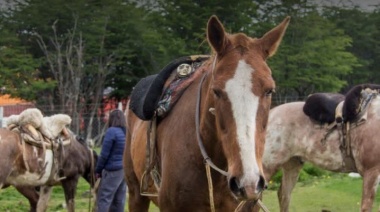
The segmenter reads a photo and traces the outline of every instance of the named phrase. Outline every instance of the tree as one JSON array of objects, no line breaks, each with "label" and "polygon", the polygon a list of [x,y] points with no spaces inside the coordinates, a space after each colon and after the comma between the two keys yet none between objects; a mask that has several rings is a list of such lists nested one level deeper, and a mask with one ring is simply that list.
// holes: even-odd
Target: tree
[{"label": "tree", "polygon": [[326,7],[324,14],[325,16],[334,23],[353,39],[352,45],[348,49],[351,53],[357,57],[361,67],[355,67],[355,69],[350,75],[345,78],[348,82],[348,86],[344,89],[347,90],[354,85],[364,83],[378,83],[380,79],[379,66],[380,68],[380,40],[378,39],[380,35],[380,28],[379,24],[380,18],[380,12],[379,8],[373,11],[361,11],[358,7],[350,8]]},{"label": "tree", "polygon": [[117,0],[94,1],[82,0],[75,1],[53,0],[44,1],[38,0],[30,0],[16,3],[14,8],[8,12],[6,26],[11,32],[20,34],[21,42],[34,58],[42,60],[42,64],[39,68],[40,72],[39,79],[55,82],[54,89],[49,90],[49,95],[42,95],[36,101],[39,106],[48,104],[51,108],[46,108],[42,111],[49,111],[69,114],[73,119],[73,128],[78,134],[81,114],[86,113],[90,117],[85,122],[87,135],[91,136],[93,118],[97,115],[99,105],[103,97],[104,86],[111,86],[118,92],[115,96],[119,98],[127,97],[133,85],[131,83],[150,72],[151,66],[148,55],[153,48],[145,41],[146,35],[152,36],[145,22],[141,17],[144,13],[143,9],[137,8],[135,4]]},{"label": "tree", "polygon": [[351,73],[354,67],[358,66],[357,58],[346,49],[352,44],[352,39],[348,36],[332,22],[321,16],[316,6],[304,0],[294,0],[270,6],[270,11],[275,14],[273,18],[265,17],[270,23],[278,19],[277,14],[287,14],[291,16],[291,21],[280,48],[276,55],[269,61],[276,82],[277,98],[284,96],[294,96],[293,101],[303,99],[308,95],[315,92],[339,92],[347,83],[344,77]]},{"label": "tree", "polygon": [[14,34],[4,27],[3,20],[4,22],[4,17],[2,17],[0,27],[0,38],[1,36],[0,45],[0,82],[2,86],[1,91],[3,93],[8,93],[14,96],[19,97],[31,101],[37,97],[38,92],[43,92],[50,89],[54,86],[54,82],[50,81],[44,81],[38,78],[39,70],[38,68],[40,61],[34,58],[21,43],[19,39],[19,36]]},{"label": "tree", "polygon": [[243,32],[247,33],[253,24],[253,18],[256,14],[257,5],[251,1],[247,0],[235,1],[224,0],[220,1],[178,0],[158,0],[153,6],[151,18],[154,19],[154,26],[157,30],[158,34],[163,37],[159,45],[163,48],[166,58],[166,63],[179,57],[197,54],[210,54],[211,52],[206,40],[206,35],[205,31],[208,19],[213,15],[217,15],[230,32]]}]

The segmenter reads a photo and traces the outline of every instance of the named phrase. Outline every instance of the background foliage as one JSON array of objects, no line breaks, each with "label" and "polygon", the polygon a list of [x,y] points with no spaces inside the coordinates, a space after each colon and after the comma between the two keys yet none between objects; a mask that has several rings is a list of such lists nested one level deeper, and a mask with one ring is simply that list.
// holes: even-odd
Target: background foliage
[{"label": "background foliage", "polygon": [[[70,114],[73,119],[74,131],[78,133],[81,113],[88,111],[95,117],[103,103],[104,89],[108,87],[111,92],[108,97],[118,100],[127,99],[135,83],[143,77],[157,72],[173,59],[186,55],[211,53],[205,38],[205,29],[208,18],[214,14],[218,16],[230,33],[243,32],[255,37],[261,37],[265,32],[279,23],[286,16],[291,16],[291,22],[277,54],[269,60],[277,86],[275,98],[285,102],[289,98],[300,101],[313,92],[345,92],[354,85],[361,83],[375,83],[379,82],[380,50],[380,6],[375,7],[371,10],[363,10],[358,7],[339,7],[335,6],[323,7],[309,0],[274,1],[254,0],[228,1],[172,0],[31,0],[15,1],[11,0],[0,14],[0,72],[1,92],[10,94],[35,102],[36,106],[48,105],[56,110],[49,110]],[[84,134],[91,133],[91,129],[86,128]]]}]

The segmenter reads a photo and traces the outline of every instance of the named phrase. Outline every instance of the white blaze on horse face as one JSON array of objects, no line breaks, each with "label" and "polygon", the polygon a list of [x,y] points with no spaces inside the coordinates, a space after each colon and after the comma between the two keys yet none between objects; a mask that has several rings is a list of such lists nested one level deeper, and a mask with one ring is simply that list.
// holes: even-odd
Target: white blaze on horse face
[{"label": "white blaze on horse face", "polygon": [[244,61],[240,60],[238,64],[237,69],[233,78],[227,81],[225,89],[231,102],[233,115],[236,123],[237,137],[238,143],[240,147],[240,151],[243,169],[243,175],[240,181],[241,185],[250,184],[252,183],[252,179],[256,181],[260,173],[256,159],[255,146],[256,118],[259,101],[259,97],[255,96],[252,91],[252,76],[254,69]]}]

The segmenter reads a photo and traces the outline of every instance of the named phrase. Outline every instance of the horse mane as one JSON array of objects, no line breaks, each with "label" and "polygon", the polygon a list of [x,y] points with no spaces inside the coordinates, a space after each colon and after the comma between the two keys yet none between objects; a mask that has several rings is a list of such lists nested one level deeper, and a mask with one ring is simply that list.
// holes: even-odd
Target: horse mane
[{"label": "horse mane", "polygon": [[83,136],[77,135],[76,134],[75,139],[84,146],[87,147],[89,147],[88,143],[86,142]]},{"label": "horse mane", "polygon": [[69,131],[70,137],[70,138],[74,138],[79,143],[85,147],[89,147],[89,146],[84,137],[76,134],[70,129],[67,128],[68,133]]}]

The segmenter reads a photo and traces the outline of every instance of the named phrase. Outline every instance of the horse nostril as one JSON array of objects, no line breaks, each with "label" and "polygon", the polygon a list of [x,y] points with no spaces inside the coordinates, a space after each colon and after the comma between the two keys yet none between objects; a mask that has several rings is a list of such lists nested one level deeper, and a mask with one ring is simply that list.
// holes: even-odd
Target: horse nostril
[{"label": "horse nostril", "polygon": [[240,193],[240,190],[238,181],[236,177],[231,177],[229,180],[229,187],[230,189],[235,195]]},{"label": "horse nostril", "polygon": [[267,188],[267,185],[266,185],[264,177],[260,175],[260,178],[257,186],[257,190],[260,192]]},{"label": "horse nostril", "polygon": [[238,178],[236,177],[231,177],[228,182],[228,185],[231,191],[234,195],[235,197],[239,199],[246,198],[253,198],[253,199],[257,198],[257,195],[261,193],[265,188],[266,190],[266,183],[264,177],[260,176],[258,181],[255,186],[255,184],[251,184],[244,186],[246,187],[241,186]]}]

